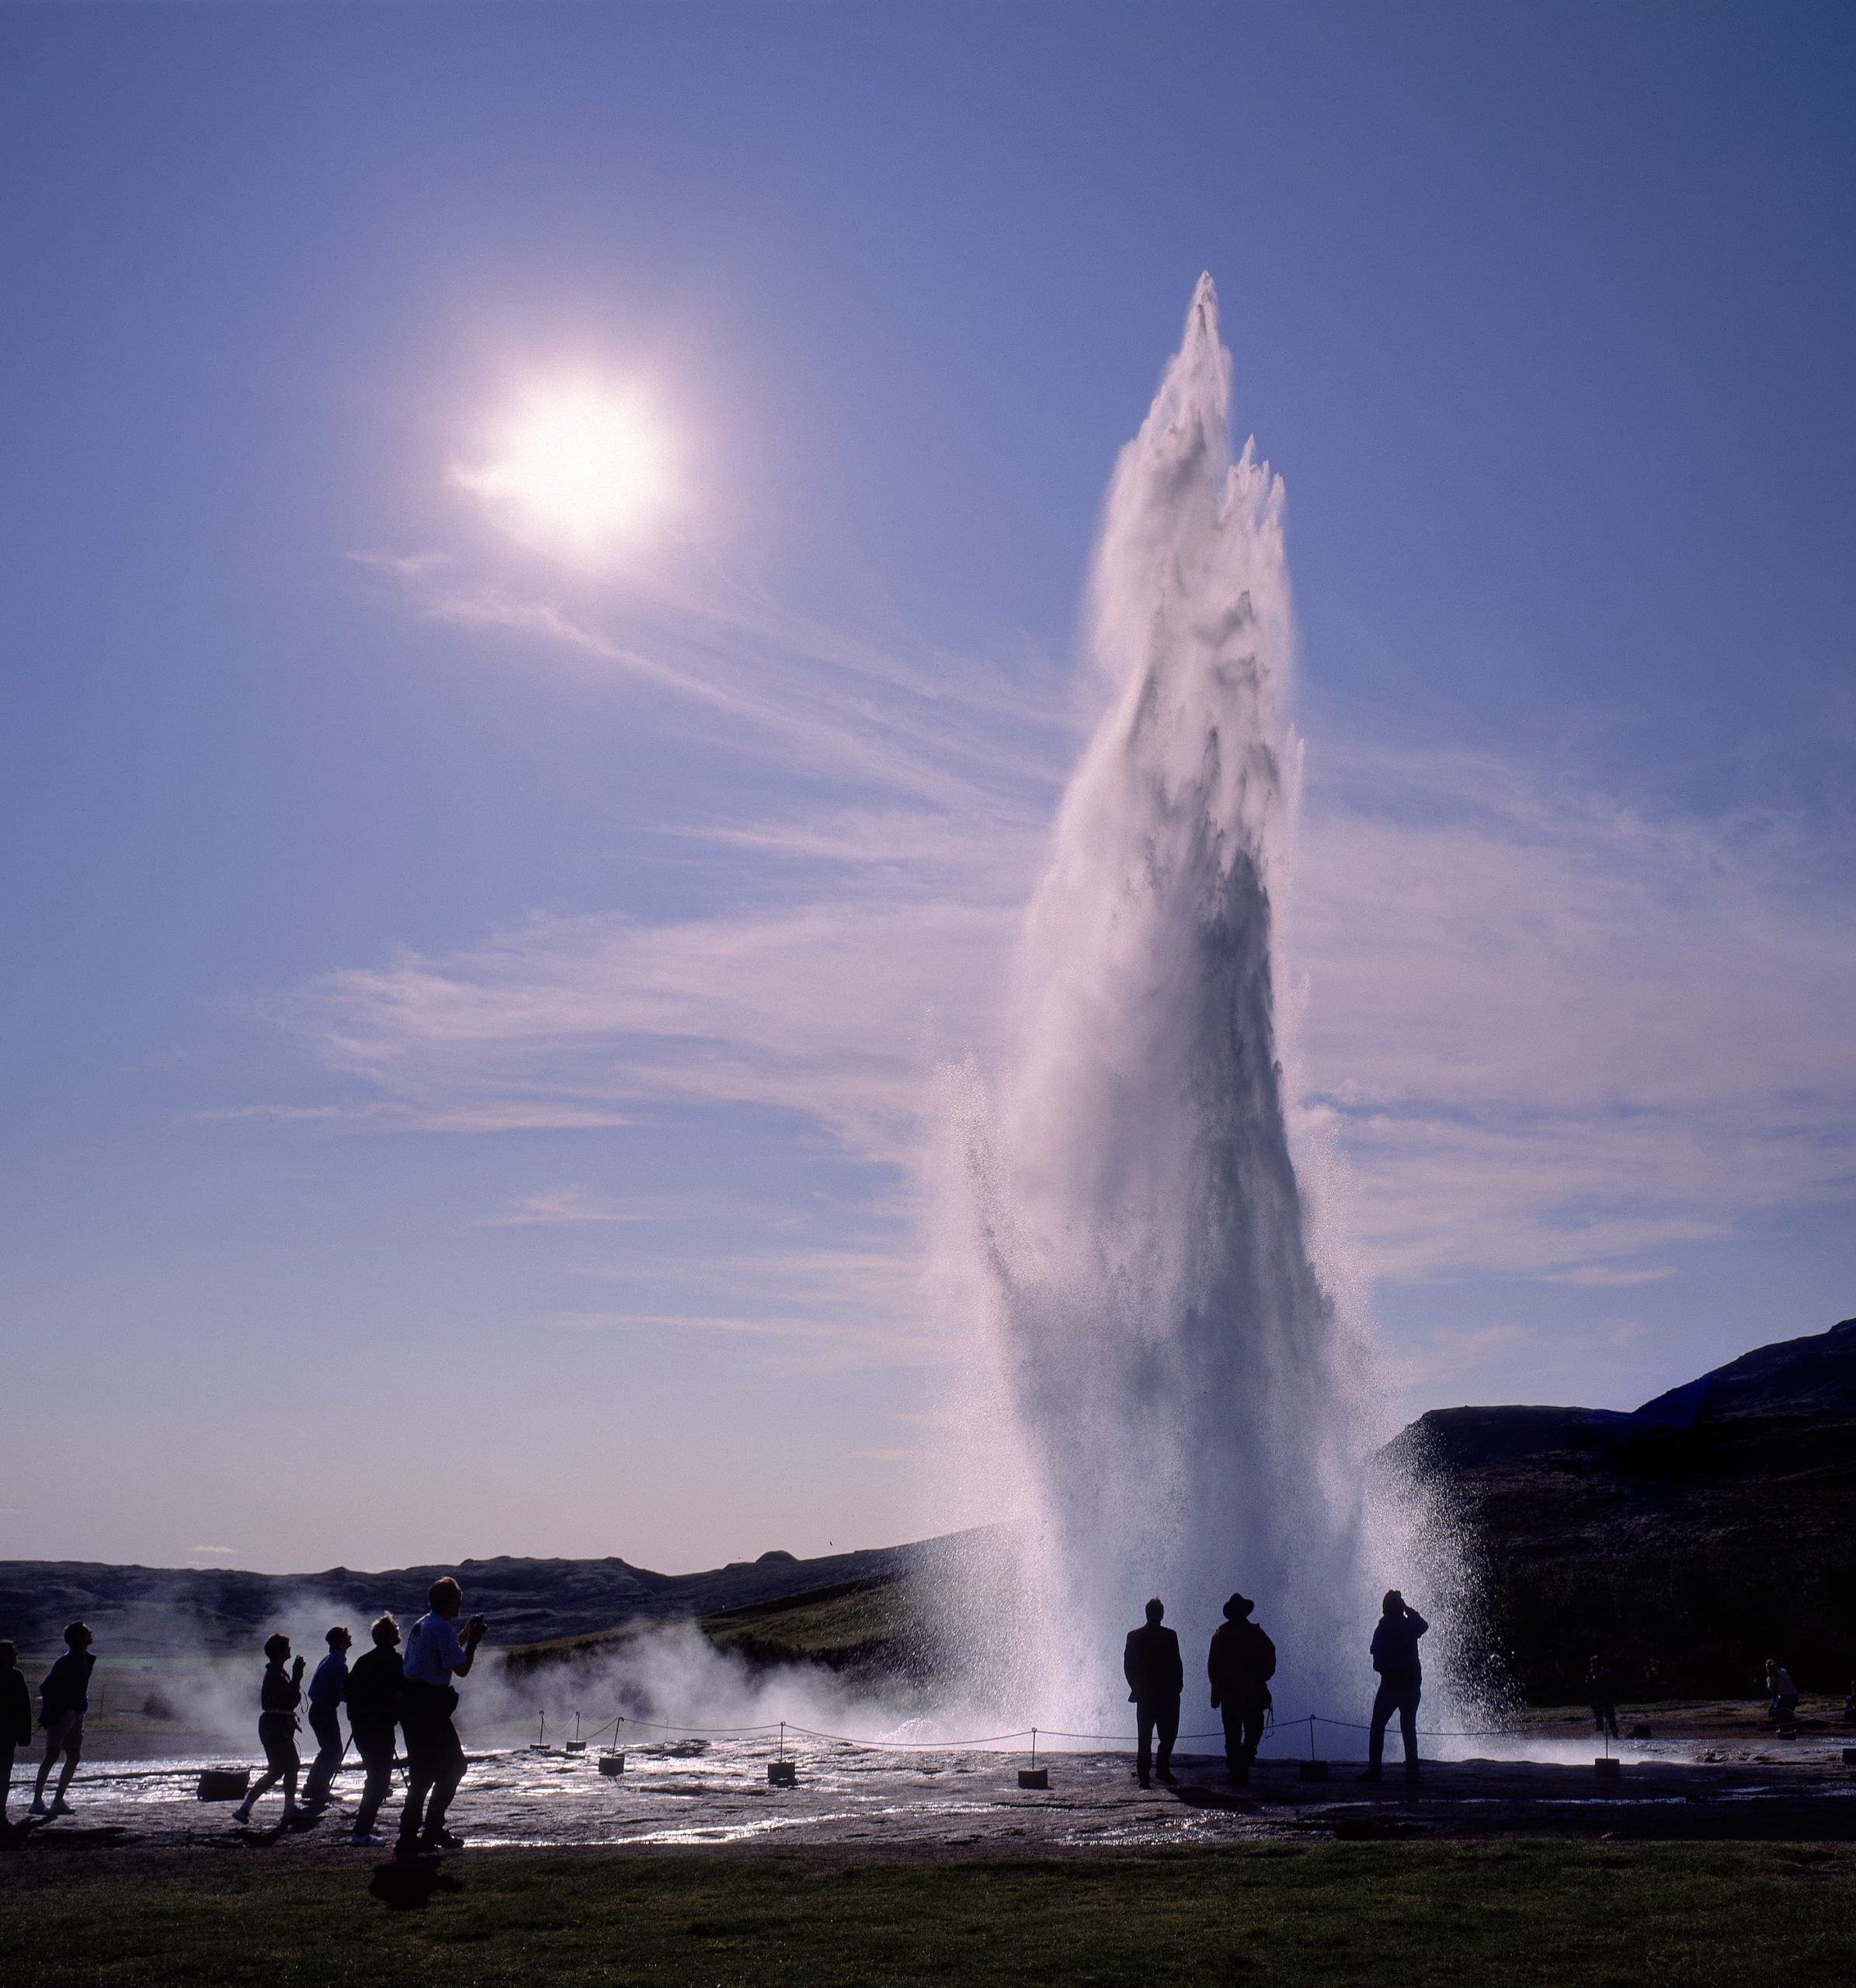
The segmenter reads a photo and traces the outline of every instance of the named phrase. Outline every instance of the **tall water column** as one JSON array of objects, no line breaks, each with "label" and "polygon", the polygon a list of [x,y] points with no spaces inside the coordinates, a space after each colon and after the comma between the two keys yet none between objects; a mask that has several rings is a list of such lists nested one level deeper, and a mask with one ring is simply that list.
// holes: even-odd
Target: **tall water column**
[{"label": "tall water column", "polygon": [[1068,785],[1017,955],[1005,1060],[966,1126],[969,1269],[989,1349],[981,1441],[1002,1455],[1021,1543],[1011,1696],[1088,1731],[1125,1724],[1119,1642],[1158,1593],[1186,1642],[1190,1712],[1219,1604],[1241,1587],[1281,1647],[1279,1715],[1354,1704],[1373,1608],[1362,1546],[1359,1385],[1354,1352],[1313,1269],[1287,1129],[1278,1053],[1272,900],[1281,891],[1294,796],[1284,711],[1293,650],[1281,481],[1229,439],[1230,371],[1210,276],[1203,277],[1149,416],[1119,459],[1108,493],[1088,600],[1089,644],[1107,691],[1106,710]]}]

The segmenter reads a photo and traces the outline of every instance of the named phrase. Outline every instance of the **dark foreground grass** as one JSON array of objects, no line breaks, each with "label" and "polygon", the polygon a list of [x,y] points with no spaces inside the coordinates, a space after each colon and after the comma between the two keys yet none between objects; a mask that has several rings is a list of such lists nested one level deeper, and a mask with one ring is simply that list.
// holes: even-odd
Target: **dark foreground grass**
[{"label": "dark foreground grass", "polygon": [[1397,1844],[1249,1848],[1095,1861],[881,1863],[833,1868],[795,1858],[488,1854],[451,1861],[426,1903],[389,1904],[369,1893],[371,1872],[318,1867],[225,1867],[115,1879],[95,1868],[76,1883],[0,1891],[0,1978],[10,1988],[71,1983],[210,1988],[211,1984],[447,1984],[447,1988],[596,1983],[1123,1983],[1161,1977],[1268,1988],[1484,1988],[1509,1983],[1601,1988],[1747,1983],[1788,1988],[1856,1982],[1856,1854],[1813,1846],[1599,1844],[1522,1840],[1483,1846]]}]

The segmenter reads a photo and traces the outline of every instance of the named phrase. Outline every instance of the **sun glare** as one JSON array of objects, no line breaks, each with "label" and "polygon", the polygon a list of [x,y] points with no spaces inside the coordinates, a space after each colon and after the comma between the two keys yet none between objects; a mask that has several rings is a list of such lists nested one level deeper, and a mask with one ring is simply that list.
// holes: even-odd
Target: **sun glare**
[{"label": "sun glare", "polygon": [[593,558],[611,553],[634,537],[665,502],[667,490],[663,440],[639,397],[593,383],[539,388],[530,394],[502,433],[495,458],[479,468],[459,468],[457,480],[478,493],[507,528],[573,556]]}]

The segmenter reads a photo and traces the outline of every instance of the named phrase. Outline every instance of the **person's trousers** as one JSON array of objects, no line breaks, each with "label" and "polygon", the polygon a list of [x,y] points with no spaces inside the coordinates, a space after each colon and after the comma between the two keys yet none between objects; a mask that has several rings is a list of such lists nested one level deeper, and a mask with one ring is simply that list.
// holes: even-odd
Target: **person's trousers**
[{"label": "person's trousers", "polygon": [[1376,1771],[1382,1764],[1386,1726],[1395,1709],[1399,1713],[1406,1775],[1415,1776],[1418,1766],[1416,1714],[1421,1695],[1421,1683],[1382,1679],[1373,1703],[1369,1740],[1369,1767]]},{"label": "person's trousers", "polygon": [[394,1727],[377,1727],[358,1724],[352,1728],[351,1736],[367,1772],[362,1798],[353,1824],[354,1834],[363,1836],[371,1833],[381,1806],[391,1791],[394,1757]]},{"label": "person's trousers", "polygon": [[1620,1736],[1614,1705],[1601,1701],[1593,1702],[1591,1708],[1594,1719],[1595,1736]]},{"label": "person's trousers", "polygon": [[1247,1781],[1250,1763],[1255,1759],[1264,1730],[1265,1708],[1259,1706],[1237,1706],[1227,1704],[1221,1707],[1227,1765],[1233,1781]]},{"label": "person's trousers", "polygon": [[319,1744],[305,1784],[304,1800],[312,1805],[326,1802],[335,1774],[341,1767],[345,1750],[339,1713],[335,1705],[311,1704],[308,1713],[308,1723]]},{"label": "person's trousers", "polygon": [[[1177,1694],[1168,1697],[1137,1701],[1137,1766],[1139,1781],[1146,1785],[1155,1767],[1163,1775],[1170,1771],[1172,1753],[1178,1731],[1180,1701]],[[1152,1747],[1156,1730],[1158,1739],[1157,1761],[1153,1758]]]},{"label": "person's trousers", "polygon": [[36,1790],[41,1794],[54,1766],[61,1763],[57,1791],[61,1795],[81,1760],[85,1719],[82,1710],[71,1710],[54,1715],[44,1726],[44,1749],[36,1783]]},{"label": "person's trousers", "polygon": [[9,1795],[16,1756],[16,1743],[8,1742],[0,1745],[0,1818],[3,1818]]},{"label": "person's trousers", "polygon": [[398,1833],[403,1841],[439,1830],[466,1770],[463,1752],[450,1716],[456,1695],[447,1688],[408,1685],[404,1701],[401,1724],[407,1748],[408,1788]]}]

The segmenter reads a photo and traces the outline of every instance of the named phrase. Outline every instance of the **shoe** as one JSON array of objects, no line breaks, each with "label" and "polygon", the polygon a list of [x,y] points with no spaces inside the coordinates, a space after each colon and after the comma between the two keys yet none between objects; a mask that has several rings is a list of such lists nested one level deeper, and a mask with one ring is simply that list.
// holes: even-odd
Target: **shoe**
[{"label": "shoe", "polygon": [[445,1828],[439,1827],[427,1831],[423,1840],[427,1847],[454,1851],[461,1850],[464,1846],[464,1839]]},{"label": "shoe", "polygon": [[55,1796],[50,1806],[48,1813],[53,1816],[68,1816],[75,1812],[62,1795]]},{"label": "shoe", "polygon": [[300,1820],[305,1812],[301,1805],[287,1800],[283,1808],[282,1819],[287,1824]]},{"label": "shoe", "polygon": [[44,1816],[49,1812],[42,1796],[35,1795],[30,1805],[28,1813],[36,1816]]},{"label": "shoe", "polygon": [[1170,1768],[1162,1768],[1156,1771],[1158,1778],[1163,1781],[1170,1785],[1177,1781],[1177,1778]]},{"label": "shoe", "polygon": [[1359,1780],[1364,1782],[1378,1783],[1383,1779],[1382,1774],[1379,1769],[1370,1767],[1358,1775]]},{"label": "shoe", "polygon": [[401,1860],[412,1860],[421,1854],[421,1846],[417,1839],[410,1836],[401,1835],[397,1838],[394,1845],[394,1856]]},{"label": "shoe", "polygon": [[236,1823],[246,1826],[250,1823],[252,1812],[249,1803],[241,1803],[233,1812],[231,1819]]},{"label": "shoe", "polygon": [[1138,1777],[1139,1786],[1143,1789],[1149,1788],[1151,1785],[1149,1777]]},{"label": "shoe", "polygon": [[364,1833],[355,1832],[349,1838],[350,1846],[360,1847],[386,1847],[387,1840],[371,1832]]}]

